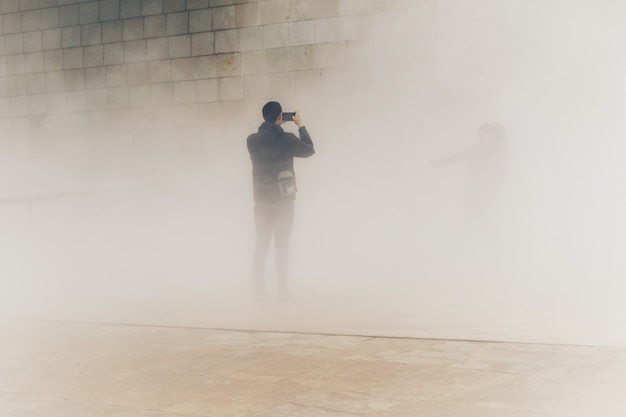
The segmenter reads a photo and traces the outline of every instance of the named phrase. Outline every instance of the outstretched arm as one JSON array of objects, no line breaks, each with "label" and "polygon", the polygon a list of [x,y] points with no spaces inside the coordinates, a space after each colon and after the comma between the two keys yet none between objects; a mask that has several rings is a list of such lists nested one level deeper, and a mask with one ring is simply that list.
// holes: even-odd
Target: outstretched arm
[{"label": "outstretched arm", "polygon": [[451,155],[444,157],[435,159],[430,161],[430,166],[435,167],[443,167],[452,165],[460,163],[466,161],[471,155],[473,153],[474,147],[471,147]]},{"label": "outstretched arm", "polygon": [[294,122],[298,128],[299,136],[299,140],[293,141],[293,155],[296,157],[307,157],[312,156],[315,152],[314,146],[311,138],[308,132],[305,127],[301,116],[299,111],[296,111],[294,118]]}]

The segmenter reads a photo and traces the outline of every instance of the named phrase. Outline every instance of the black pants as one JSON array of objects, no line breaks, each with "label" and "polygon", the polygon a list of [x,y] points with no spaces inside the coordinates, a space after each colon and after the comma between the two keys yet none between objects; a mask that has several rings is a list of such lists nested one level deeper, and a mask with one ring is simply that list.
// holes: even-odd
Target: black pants
[{"label": "black pants", "polygon": [[274,239],[276,262],[276,269],[279,294],[287,295],[288,248],[294,217],[294,200],[285,200],[277,203],[255,203],[256,246],[254,260],[254,283],[256,294],[263,294],[265,282],[265,264],[273,234]]}]

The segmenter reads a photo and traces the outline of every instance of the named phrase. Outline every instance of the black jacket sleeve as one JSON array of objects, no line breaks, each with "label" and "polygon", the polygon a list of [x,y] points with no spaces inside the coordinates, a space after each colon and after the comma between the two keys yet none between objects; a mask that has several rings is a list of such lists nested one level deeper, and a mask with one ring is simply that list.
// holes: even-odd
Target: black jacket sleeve
[{"label": "black jacket sleeve", "polygon": [[303,158],[312,156],[315,152],[314,146],[311,138],[308,132],[304,126],[299,128],[299,140],[294,134],[291,148],[293,156],[298,157],[303,157]]}]

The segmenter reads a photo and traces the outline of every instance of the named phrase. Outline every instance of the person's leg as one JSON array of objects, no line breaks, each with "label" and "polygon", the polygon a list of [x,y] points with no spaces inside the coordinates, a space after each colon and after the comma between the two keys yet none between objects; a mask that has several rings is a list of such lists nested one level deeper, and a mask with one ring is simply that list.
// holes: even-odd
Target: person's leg
[{"label": "person's leg", "polygon": [[260,203],[256,203],[254,209],[256,233],[256,243],[253,266],[253,280],[255,295],[260,296],[264,294],[265,276],[265,263],[267,256],[274,226],[274,214],[269,204]]},{"label": "person's leg", "polygon": [[294,200],[290,200],[279,203],[274,226],[275,230],[275,237],[276,269],[277,275],[279,295],[286,297],[288,293],[287,274],[288,276],[288,247],[292,229],[294,216]]}]

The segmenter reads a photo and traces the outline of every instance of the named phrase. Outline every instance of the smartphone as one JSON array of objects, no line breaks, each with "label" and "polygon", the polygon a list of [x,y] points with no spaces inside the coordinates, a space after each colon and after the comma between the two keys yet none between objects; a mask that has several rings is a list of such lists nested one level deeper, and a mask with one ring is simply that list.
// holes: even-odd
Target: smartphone
[{"label": "smartphone", "polygon": [[295,117],[295,112],[283,112],[283,121],[293,121],[294,115]]}]

